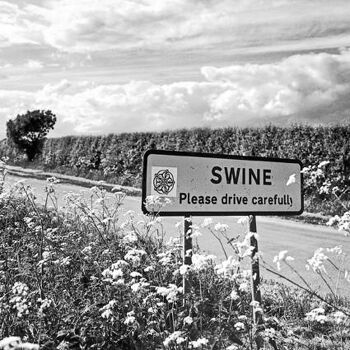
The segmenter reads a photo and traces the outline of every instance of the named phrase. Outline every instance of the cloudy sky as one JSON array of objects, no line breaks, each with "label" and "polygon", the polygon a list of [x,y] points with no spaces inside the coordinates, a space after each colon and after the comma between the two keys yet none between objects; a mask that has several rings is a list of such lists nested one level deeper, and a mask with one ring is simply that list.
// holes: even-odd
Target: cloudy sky
[{"label": "cloudy sky", "polygon": [[59,119],[52,136],[170,129],[201,126],[218,127],[236,125],[262,125],[269,122],[281,125],[295,121],[314,123],[342,123],[350,121],[350,0],[108,0],[0,0],[0,139],[5,136],[6,120],[31,109],[51,109]]}]

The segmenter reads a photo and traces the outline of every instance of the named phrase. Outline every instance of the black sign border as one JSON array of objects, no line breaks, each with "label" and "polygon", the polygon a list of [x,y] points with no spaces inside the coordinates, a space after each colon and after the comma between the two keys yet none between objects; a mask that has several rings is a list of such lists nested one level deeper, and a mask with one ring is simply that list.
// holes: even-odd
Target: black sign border
[{"label": "black sign border", "polygon": [[[231,155],[207,153],[187,152],[180,151],[158,150],[147,150],[144,155],[143,160],[142,189],[142,200],[141,209],[144,214],[154,214],[153,212],[149,212],[146,208],[146,198],[147,166],[148,156],[152,154],[175,156],[199,157],[206,158],[227,159],[242,160],[263,161],[270,162],[289,163],[300,164],[300,169],[304,169],[301,161],[297,159],[286,159],[265,157],[247,156]],[[159,211],[155,213],[160,216],[246,216],[250,215],[269,216],[283,216],[300,215],[304,210],[303,172],[301,174],[301,182],[300,186],[301,194],[301,208],[299,211],[287,212],[282,211],[278,212],[254,211],[255,212],[239,211],[222,212],[200,211],[169,211],[165,212]]]}]

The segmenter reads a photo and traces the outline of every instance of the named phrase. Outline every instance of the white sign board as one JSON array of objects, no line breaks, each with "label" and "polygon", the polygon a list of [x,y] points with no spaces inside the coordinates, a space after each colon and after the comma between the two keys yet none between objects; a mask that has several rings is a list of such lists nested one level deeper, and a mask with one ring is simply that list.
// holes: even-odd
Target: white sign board
[{"label": "white sign board", "polygon": [[289,215],[302,214],[303,208],[301,162],[297,160],[208,154],[197,153],[150,150],[144,156],[143,172],[142,209],[145,214],[155,210],[146,205],[146,198],[156,198],[168,204],[157,209],[160,215],[164,216],[207,215]]}]

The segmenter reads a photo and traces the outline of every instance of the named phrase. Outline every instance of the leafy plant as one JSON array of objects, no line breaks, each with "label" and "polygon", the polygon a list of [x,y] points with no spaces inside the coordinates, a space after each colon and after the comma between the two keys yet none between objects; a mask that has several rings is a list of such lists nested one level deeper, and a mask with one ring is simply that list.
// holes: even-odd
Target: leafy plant
[{"label": "leafy plant", "polygon": [[19,115],[13,120],[9,120],[7,123],[7,136],[10,142],[21,151],[25,152],[29,161],[33,161],[34,157],[41,152],[46,136],[51,128],[52,130],[56,122],[56,116],[49,110],[45,111],[37,110],[32,111],[28,111],[25,114]]},{"label": "leafy plant", "polygon": [[[234,253],[221,262],[194,248],[191,267],[182,263],[182,247],[177,238],[165,243],[161,219],[155,215],[146,217],[122,210],[123,192],[109,193],[95,186],[85,196],[68,193],[64,212],[57,207],[56,180],[52,177],[46,184],[46,199],[43,204],[37,203],[32,189],[21,182],[11,189],[3,192],[0,197],[0,230],[1,234],[0,255],[0,338],[16,335],[24,341],[39,344],[40,349],[175,349],[225,349],[232,350],[255,349],[254,333],[260,333],[266,349],[328,349],[346,349],[350,344],[349,321],[349,300],[336,299],[321,305],[317,295],[272,282],[263,283],[264,295],[262,305],[253,305],[262,315],[264,323],[259,330],[253,325],[251,294],[251,273],[244,268],[244,259],[250,259],[249,231],[245,238],[228,241]],[[215,223],[207,218],[201,225],[192,227],[192,235],[208,229],[226,241],[229,236],[229,226]],[[188,293],[183,293],[183,276],[191,281]],[[155,198],[148,203],[157,208],[159,204]],[[7,344],[15,338],[6,338],[1,344]],[[279,262],[289,262],[283,255]],[[19,349],[21,342],[15,337]]]}]

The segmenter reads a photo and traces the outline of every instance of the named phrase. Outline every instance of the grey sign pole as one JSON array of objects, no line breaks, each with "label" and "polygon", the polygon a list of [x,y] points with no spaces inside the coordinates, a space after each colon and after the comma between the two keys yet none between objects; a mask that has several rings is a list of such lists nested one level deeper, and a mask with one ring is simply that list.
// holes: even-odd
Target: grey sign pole
[{"label": "grey sign pole", "polygon": [[[256,237],[254,233],[257,233],[257,228],[256,219],[255,215],[249,215],[249,232],[253,233],[250,238],[250,244],[253,248],[251,256],[252,261],[251,270],[251,275],[252,301],[258,303],[261,308],[262,302],[260,287],[260,277],[259,260],[257,255],[258,251],[258,242]],[[255,340],[257,345],[257,349],[262,349],[263,343],[262,339],[259,333],[259,325],[263,324],[262,314],[257,310],[257,306],[254,302],[253,307],[253,321],[256,328]]]},{"label": "grey sign pole", "polygon": [[[251,258],[252,256],[252,264],[251,268],[252,272],[252,299],[260,304],[261,304],[260,278],[259,260],[256,255],[258,252],[258,242],[255,235],[251,235],[250,244],[253,248]],[[249,216],[249,231],[254,234],[258,232],[257,231],[256,218],[255,215]],[[254,324],[260,324],[262,320],[260,314],[256,312],[255,308],[254,306],[253,314]]]},{"label": "grey sign pole", "polygon": [[[184,219],[184,228],[183,249],[183,261],[184,265],[191,265],[192,263],[192,253],[193,255],[192,248],[192,220],[190,216],[185,216]],[[184,293],[188,293],[190,289],[191,283],[190,279],[185,274],[183,278],[183,289]]]}]

